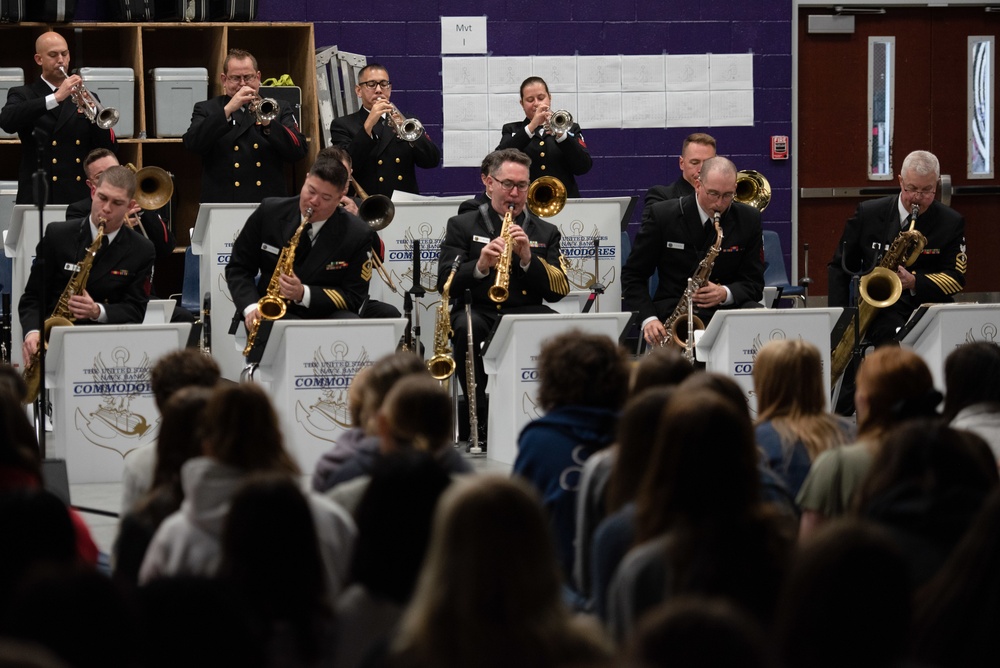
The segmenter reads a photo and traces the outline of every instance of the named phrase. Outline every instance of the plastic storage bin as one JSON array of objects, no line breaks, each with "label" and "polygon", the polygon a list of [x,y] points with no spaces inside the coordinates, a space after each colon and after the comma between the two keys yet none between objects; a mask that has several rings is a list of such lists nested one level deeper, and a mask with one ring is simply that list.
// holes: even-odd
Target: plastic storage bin
[{"label": "plastic storage bin", "polygon": [[132,138],[135,133],[135,74],[131,68],[96,68],[86,67],[80,69],[80,74],[88,91],[95,95],[105,108],[115,108],[119,113],[119,121],[112,127],[117,138]]},{"label": "plastic storage bin", "polygon": [[208,98],[208,72],[206,68],[155,68],[150,71],[153,84],[153,117],[150,124],[150,135],[157,138],[180,137],[185,133],[190,124],[191,114],[195,104]]},{"label": "plastic storage bin", "polygon": [[[0,68],[0,105],[5,103],[10,89],[24,84],[24,74],[22,68],[10,67]],[[0,139],[6,139],[15,138],[17,134],[10,134],[0,129]]]}]

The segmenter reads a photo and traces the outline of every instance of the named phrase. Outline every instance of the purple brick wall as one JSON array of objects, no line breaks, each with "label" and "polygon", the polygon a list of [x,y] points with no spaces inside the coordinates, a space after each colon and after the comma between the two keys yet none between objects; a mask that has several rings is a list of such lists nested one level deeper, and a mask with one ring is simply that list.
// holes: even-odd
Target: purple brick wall
[{"label": "purple brick wall", "polygon": [[[643,195],[647,187],[672,181],[680,174],[675,163],[681,142],[690,131],[706,130],[718,139],[721,153],[732,158],[739,168],[755,169],[766,175],[773,189],[772,201],[764,216],[766,227],[780,232],[784,249],[790,249],[791,170],[789,161],[771,161],[769,150],[770,135],[791,135],[791,4],[734,0],[619,0],[607,4],[572,0],[548,0],[542,13],[533,0],[483,0],[474,12],[490,17],[488,47],[494,56],[688,53],[754,53],[755,119],[754,127],[587,130],[586,119],[580,119],[595,163],[591,172],[577,180],[585,196]],[[326,0],[259,0],[259,21],[314,21],[317,46],[335,45],[386,65],[398,85],[394,97],[406,114],[420,118],[436,142],[441,140],[440,16],[468,16],[470,3],[453,0],[430,0],[423,3],[383,0],[375,13],[389,20],[371,21],[373,4],[357,2],[337,3]],[[422,191],[428,194],[461,194],[475,192],[479,184],[477,168],[451,168],[423,171],[418,175]],[[77,20],[104,19],[104,0],[78,0]],[[633,237],[638,227],[638,210],[629,230]]]}]

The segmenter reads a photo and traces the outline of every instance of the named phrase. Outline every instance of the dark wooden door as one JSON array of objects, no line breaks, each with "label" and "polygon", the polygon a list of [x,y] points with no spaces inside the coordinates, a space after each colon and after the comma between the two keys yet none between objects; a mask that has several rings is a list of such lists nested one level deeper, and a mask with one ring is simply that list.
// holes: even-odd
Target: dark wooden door
[{"label": "dark wooden door", "polygon": [[[943,174],[949,175],[954,189],[950,205],[965,216],[969,259],[966,292],[997,291],[1000,285],[989,265],[998,263],[989,251],[1000,248],[1000,187],[999,179],[968,179],[968,36],[997,35],[1000,14],[987,12],[984,7],[942,8],[888,8],[880,15],[857,15],[854,34],[809,34],[808,15],[832,13],[829,9],[800,9],[798,99],[799,106],[798,217],[799,242],[810,244],[811,294],[827,295],[826,264],[832,257],[846,221],[861,200],[858,190],[871,196],[898,189],[897,177],[903,158],[912,150],[925,149],[937,154]],[[869,37],[894,37],[894,116],[891,146],[892,180],[871,180],[870,173],[868,95],[869,41]]]}]

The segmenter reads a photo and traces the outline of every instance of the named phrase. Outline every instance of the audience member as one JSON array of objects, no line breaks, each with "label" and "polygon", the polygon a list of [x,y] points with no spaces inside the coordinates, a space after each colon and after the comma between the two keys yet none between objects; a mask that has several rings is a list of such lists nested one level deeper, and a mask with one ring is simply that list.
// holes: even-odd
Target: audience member
[{"label": "audience member", "polygon": [[656,432],[657,443],[637,497],[636,545],[619,565],[608,595],[609,624],[620,640],[627,637],[644,611],[666,599],[683,594],[721,596],[741,606],[752,617],[765,624],[771,620],[780,584],[793,541],[777,513],[762,501],[751,421],[740,391],[735,398],[705,389],[684,390],[685,382],[666,406]]},{"label": "audience member", "polygon": [[536,494],[522,481],[489,476],[459,480],[443,495],[435,516],[430,546],[413,599],[403,616],[399,632],[389,650],[386,665],[396,668],[422,667],[535,668],[603,665],[609,654],[599,629],[571,617],[561,600],[559,567],[545,516]]},{"label": "audience member", "polygon": [[996,460],[984,441],[974,434],[949,428],[937,420],[912,420],[897,427],[888,433],[881,448],[874,457],[870,471],[856,496],[856,505],[860,515],[885,527],[890,538],[898,545],[908,564],[910,575],[917,586],[927,581],[939,568],[965,533],[988,495],[998,484]]},{"label": "audience member", "polygon": [[374,648],[384,643],[398,623],[413,594],[430,538],[432,518],[439,498],[452,481],[435,457],[420,451],[401,451],[388,454],[377,461],[356,513],[358,536],[351,564],[351,584],[336,602],[337,635],[335,665],[339,668],[357,668]]},{"label": "audience member", "polygon": [[892,541],[878,527],[853,519],[842,519],[822,528],[797,556],[783,588],[775,628],[777,648],[784,668],[842,668],[846,666],[865,668],[886,668],[897,665],[904,653],[910,610],[910,590],[905,561]]},{"label": "audience member", "polygon": [[785,484],[792,496],[798,493],[813,461],[820,453],[853,440],[854,428],[846,419],[835,416],[826,410],[827,390],[824,386],[821,357],[818,349],[810,343],[801,339],[785,339],[768,342],[758,352],[753,371],[758,416],[755,427],[756,442],[769,466]]},{"label": "audience member", "polygon": [[678,385],[695,372],[695,368],[682,354],[678,349],[672,346],[653,347],[650,353],[644,356],[633,366],[629,390],[630,396],[635,396],[645,389],[655,386],[670,385]]},{"label": "audience member", "polygon": [[363,406],[368,377],[371,371],[371,365],[358,369],[348,388],[348,410],[350,417],[351,427],[340,434],[332,448],[323,453],[317,463],[311,479],[312,490],[320,493],[326,489],[326,480],[336,474],[340,467],[357,453],[361,443],[367,435],[362,415]]},{"label": "audience member", "polygon": [[737,666],[744,668],[765,668],[772,666],[761,629],[741,611],[725,600],[708,598],[680,597],[652,610],[643,617],[631,641],[628,653],[629,668],[730,668]]},{"label": "audience member", "polygon": [[960,346],[949,354],[945,362],[945,384],[946,390],[944,414],[953,427],[974,432],[985,440],[992,450],[996,459],[1000,460],[1000,346],[991,341],[979,341]]},{"label": "audience member", "polygon": [[931,665],[943,668],[976,668],[996,665],[996,630],[1000,621],[1000,571],[996,566],[1000,557],[1000,490],[994,489],[970,527],[945,564],[929,582],[916,593],[912,635],[912,658],[921,665]]},{"label": "audience member", "polygon": [[220,576],[230,579],[241,602],[251,614],[265,645],[265,665],[277,668],[332,666],[334,622],[325,582],[316,529],[309,503],[294,480],[285,475],[265,474],[248,480],[233,499],[223,528]]},{"label": "audience member", "polygon": [[[213,358],[193,348],[183,348],[162,356],[154,365],[150,373],[150,384],[158,411],[162,416],[168,399],[180,389],[190,386],[212,388],[218,383],[221,375],[220,368]],[[159,446],[155,443],[149,443],[133,449],[126,454],[122,482],[122,514],[128,513],[141,498],[151,489],[157,464],[156,459]]]},{"label": "audience member", "polygon": [[658,424],[661,415],[676,390],[672,386],[649,387],[633,396],[625,405],[618,425],[616,445],[611,449],[616,452],[607,488],[606,503],[606,516],[594,529],[588,555],[580,557],[576,565],[581,569],[588,563],[590,569],[585,580],[577,580],[579,594],[592,598],[590,608],[602,618],[606,618],[606,594],[613,575],[622,559],[635,542],[635,495],[648,468],[654,448],[664,444],[650,437],[651,426]]},{"label": "audience member", "polygon": [[[276,413],[264,389],[254,383],[218,387],[205,409],[201,442],[204,455],[188,460],[180,471],[184,500],[181,509],[162,522],[150,544],[140,570],[140,585],[163,576],[182,575],[214,575],[218,570],[221,557],[221,540],[224,523],[234,496],[250,475],[262,473],[273,473],[293,477],[299,474],[298,467],[285,449]],[[355,531],[353,522],[347,513],[328,500],[311,494],[309,500],[319,540],[328,595],[332,598],[338,594],[344,584]]]},{"label": "audience member", "polygon": [[582,467],[591,454],[612,444],[617,421],[617,414],[626,398],[628,374],[624,353],[610,337],[574,330],[554,337],[543,343],[538,360],[539,387],[538,402],[545,415],[529,423],[518,436],[518,450],[513,469],[514,474],[523,477],[537,489],[548,512],[556,540],[557,554],[565,576],[572,575],[576,532],[576,503]]},{"label": "audience member", "polygon": [[207,387],[191,386],[177,390],[168,398],[162,408],[160,428],[153,457],[155,468],[151,490],[140,498],[122,518],[113,551],[113,573],[115,581],[125,587],[136,587],[139,571],[149,544],[160,525],[165,519],[180,509],[184,496],[180,470],[187,461],[202,454],[201,442],[199,438],[203,413],[212,393]]},{"label": "audience member", "polygon": [[913,351],[896,347],[882,347],[867,356],[861,364],[856,379],[855,399],[858,423],[858,442],[824,452],[814,462],[797,498],[801,511],[800,538],[805,539],[826,519],[844,514],[851,506],[852,498],[869,470],[872,460],[879,450],[885,435],[892,426],[909,418],[932,414],[941,397],[934,389],[931,374],[923,360]]}]

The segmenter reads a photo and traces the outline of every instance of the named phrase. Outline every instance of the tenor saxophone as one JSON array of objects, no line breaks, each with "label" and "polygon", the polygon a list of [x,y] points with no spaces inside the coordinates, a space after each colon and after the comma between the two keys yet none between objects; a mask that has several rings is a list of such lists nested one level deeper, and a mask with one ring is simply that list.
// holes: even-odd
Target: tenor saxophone
[{"label": "tenor saxophone", "polygon": [[705,325],[700,318],[689,313],[689,304],[695,292],[707,283],[711,274],[717,257],[721,251],[721,244],[723,236],[720,220],[721,214],[717,210],[713,217],[713,222],[717,235],[714,245],[708,251],[697,267],[690,280],[674,311],[663,323],[667,333],[660,346],[671,345],[681,349],[686,347],[687,337],[680,334],[681,325],[688,325],[689,318],[693,325],[684,329],[705,330]]},{"label": "tenor saxophone", "polygon": [[453,333],[449,312],[449,295],[452,282],[461,262],[460,258],[456,258],[453,263],[448,277],[442,287],[437,314],[434,338],[434,353],[431,359],[427,362],[427,366],[433,378],[440,381],[446,380],[452,376],[456,368],[456,364],[452,352],[450,340]]},{"label": "tenor saxophone", "polygon": [[40,386],[40,362],[43,346],[47,348],[51,330],[54,326],[73,326],[75,319],[69,307],[71,297],[82,294],[85,290],[94,259],[103,239],[106,220],[101,218],[98,225],[98,233],[84,256],[78,264],[75,272],[66,285],[51,315],[44,324],[43,340],[28,362],[22,375],[28,390],[24,400],[26,404],[34,401],[38,397]]},{"label": "tenor saxophone", "polygon": [[287,308],[285,299],[281,297],[279,279],[281,274],[292,275],[296,250],[302,233],[309,222],[313,212],[313,208],[307,208],[297,229],[282,250],[264,296],[259,299],[257,306],[260,317],[252,325],[249,330],[246,345],[243,351],[243,356],[248,356],[254,346],[262,320],[278,320],[285,316]]},{"label": "tenor saxophone", "polygon": [[496,266],[496,275],[494,285],[489,288],[488,295],[492,301],[499,304],[505,302],[508,298],[513,245],[510,228],[513,223],[513,206],[510,206],[503,219],[499,236],[504,240],[505,246],[498,259]]}]

